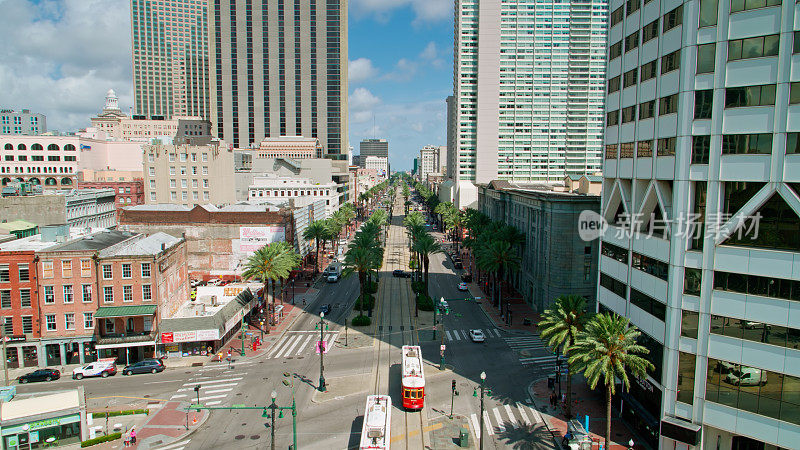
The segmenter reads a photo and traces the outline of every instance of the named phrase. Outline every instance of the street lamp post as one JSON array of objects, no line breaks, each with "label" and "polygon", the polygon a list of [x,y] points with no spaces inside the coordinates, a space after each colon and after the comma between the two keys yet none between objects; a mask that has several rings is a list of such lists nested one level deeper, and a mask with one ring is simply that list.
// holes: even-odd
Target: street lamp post
[{"label": "street lamp post", "polygon": [[324,327],[324,312],[320,312],[320,320],[319,324],[320,330],[320,339],[319,343],[320,359],[320,367],[319,392],[326,392],[326,386],[324,376],[324,341],[323,337]]},{"label": "street lamp post", "polygon": [[285,372],[283,377],[288,377],[290,381],[285,380],[284,378],[283,383],[285,385],[289,384],[291,386],[292,398],[292,404],[291,408],[292,414],[293,439],[293,443],[292,450],[298,450],[297,441],[297,411],[295,398],[295,394],[293,384],[293,378],[298,375],[287,372]]},{"label": "street lamp post", "polygon": [[480,408],[480,416],[479,420],[480,424],[479,447],[479,450],[483,450],[483,440],[484,422],[483,418],[484,408],[484,393],[486,374],[485,372],[481,372],[480,376],[481,380]]},{"label": "street lamp post", "polygon": [[295,305],[295,278],[292,278],[291,280],[292,294],[292,305]]},{"label": "street lamp post", "polygon": [[557,356],[556,363],[556,367],[557,371],[556,376],[556,381],[558,385],[558,395],[559,401],[560,401],[562,393],[561,392],[561,384],[560,380],[561,376],[561,369],[560,371],[561,361],[560,356]]},{"label": "street lamp post", "polygon": [[245,351],[244,340],[245,336],[244,335],[244,329],[245,325],[244,316],[243,314],[241,321],[241,355],[245,357]]},{"label": "street lamp post", "polygon": [[273,390],[271,393],[271,403],[270,407],[271,411],[271,450],[275,450],[275,429],[276,411],[277,407],[276,402],[277,392]]}]

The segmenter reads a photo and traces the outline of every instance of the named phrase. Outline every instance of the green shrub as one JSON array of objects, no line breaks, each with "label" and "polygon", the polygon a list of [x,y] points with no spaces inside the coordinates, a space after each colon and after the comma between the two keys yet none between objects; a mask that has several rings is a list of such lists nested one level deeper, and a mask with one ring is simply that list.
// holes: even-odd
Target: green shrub
[{"label": "green shrub", "polygon": [[98,437],[81,442],[81,448],[92,446],[98,444],[115,440],[121,438],[122,434],[121,432],[117,432],[107,435]]},{"label": "green shrub", "polygon": [[[357,299],[354,305],[353,310],[357,310],[359,311],[364,310],[368,310],[374,308],[375,302],[375,298],[370,294],[364,294]],[[361,305],[363,301],[363,306]]]},{"label": "green shrub", "polygon": [[420,281],[413,281],[411,285],[412,287],[413,292],[417,294],[424,293],[425,289],[425,287],[424,282]]},{"label": "green shrub", "polygon": [[354,317],[352,320],[352,326],[366,326],[370,325],[371,321],[371,320],[368,316],[362,315],[361,315]]},{"label": "green shrub", "polygon": [[365,292],[369,294],[376,294],[378,291],[378,282],[374,281],[365,286]]},{"label": "green shrub", "polygon": [[422,294],[417,295],[416,300],[418,309],[424,311],[434,311],[434,305],[432,299],[426,294],[422,293]]},{"label": "green shrub", "polygon": [[[134,409],[132,410],[108,411],[108,417],[112,417],[126,415],[140,414],[144,414],[149,415],[149,409]],[[106,418],[106,412],[94,412],[92,414],[94,419],[101,418]]]}]

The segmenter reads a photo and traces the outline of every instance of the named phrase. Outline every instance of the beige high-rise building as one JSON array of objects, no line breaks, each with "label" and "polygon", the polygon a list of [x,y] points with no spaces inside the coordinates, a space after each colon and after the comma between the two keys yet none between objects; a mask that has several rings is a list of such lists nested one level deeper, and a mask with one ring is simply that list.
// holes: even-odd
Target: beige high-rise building
[{"label": "beige high-rise building", "polygon": [[131,0],[132,50],[135,116],[166,118],[177,116],[194,116],[209,119],[209,83],[208,0],[185,1],[177,0]]},{"label": "beige high-rise building", "polygon": [[209,67],[212,81],[210,91],[211,118],[216,136],[238,148],[256,147],[265,137],[300,136],[320,139],[327,158],[346,159],[347,141],[347,0],[216,0],[209,8]]}]

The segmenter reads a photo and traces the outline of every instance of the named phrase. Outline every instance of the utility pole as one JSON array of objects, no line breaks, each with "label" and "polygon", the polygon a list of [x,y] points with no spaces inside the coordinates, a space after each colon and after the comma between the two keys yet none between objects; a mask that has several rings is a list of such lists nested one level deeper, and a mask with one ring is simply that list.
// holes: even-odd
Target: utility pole
[{"label": "utility pole", "polygon": [[271,403],[270,407],[271,411],[271,450],[275,450],[275,431],[276,409],[277,409],[276,400],[277,392],[273,390],[271,393]]},{"label": "utility pole", "polygon": [[480,416],[479,420],[480,424],[480,429],[479,450],[483,450],[483,436],[484,422],[483,418],[484,408],[484,391],[486,375],[485,372],[481,372],[480,376],[481,380],[480,408]]},{"label": "utility pole", "polygon": [[241,356],[245,356],[244,335],[244,328],[245,326],[244,315],[243,313],[241,320]]},{"label": "utility pole", "polygon": [[319,324],[320,332],[320,338],[318,347],[320,352],[320,367],[319,392],[326,392],[326,386],[324,376],[324,340],[323,336],[324,328],[324,312],[320,312],[320,320]]}]

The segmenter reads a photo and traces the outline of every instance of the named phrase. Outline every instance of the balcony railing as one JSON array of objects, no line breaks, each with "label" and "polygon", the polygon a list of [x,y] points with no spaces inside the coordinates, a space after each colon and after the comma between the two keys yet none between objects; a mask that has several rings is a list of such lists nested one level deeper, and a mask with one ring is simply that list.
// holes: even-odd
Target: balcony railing
[{"label": "balcony railing", "polygon": [[146,332],[136,332],[114,333],[99,333],[96,337],[97,343],[102,345],[117,344],[154,341],[157,335],[157,330]]}]

